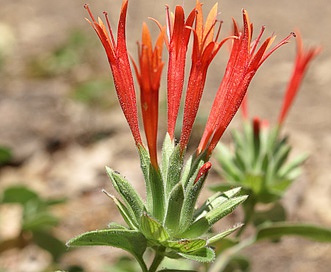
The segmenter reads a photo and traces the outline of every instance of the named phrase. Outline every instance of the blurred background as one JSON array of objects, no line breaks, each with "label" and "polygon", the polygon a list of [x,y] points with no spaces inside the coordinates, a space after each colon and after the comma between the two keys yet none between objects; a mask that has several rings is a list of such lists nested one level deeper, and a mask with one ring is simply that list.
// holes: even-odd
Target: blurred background
[{"label": "blurred background", "polygon": [[[107,248],[85,248],[65,252],[58,241],[65,241],[85,231],[104,228],[111,221],[122,222],[112,202],[101,191],[102,187],[113,192],[103,167],[108,165],[125,175],[141,193],[145,192],[134,142],[118,105],[107,60],[102,47],[96,35],[84,18],[88,16],[83,6],[86,1],[0,0],[0,192],[3,196],[0,206],[0,272],[50,271],[61,269],[76,271],[112,271],[108,268],[123,252]],[[285,125],[284,132],[290,135],[295,154],[309,153],[310,157],[305,165],[303,175],[294,184],[285,197],[284,202],[292,221],[312,223],[331,227],[331,91],[331,38],[329,34],[331,22],[331,7],[327,0],[256,1],[224,0],[219,2],[220,17],[224,22],[222,32],[223,37],[227,36],[232,26],[231,17],[241,23],[241,8],[247,9],[257,33],[262,25],[266,26],[266,35],[276,34],[278,42],[296,28],[300,30],[306,47],[320,45],[324,50],[312,64]],[[245,253],[253,258],[252,271],[314,271],[325,272],[331,269],[331,246],[294,238],[286,238],[276,244],[260,243]],[[295,44],[294,40],[274,54],[257,74],[249,89],[249,104],[251,114],[275,122],[279,112],[284,89],[289,78],[295,54]],[[129,0],[127,34],[128,46],[132,56],[136,57],[136,41],[140,39],[142,22],[152,17],[164,23],[165,3],[173,10],[176,4],[183,4],[188,12],[195,4],[194,0],[179,1]],[[227,53],[225,46],[210,68],[203,103],[209,104],[216,91],[224,70]],[[93,14],[102,16],[102,11],[108,11],[112,25],[116,25],[121,4],[120,0],[89,0]],[[200,138],[204,122],[208,114],[208,106],[203,106],[201,110],[192,143]],[[204,0],[205,14],[214,5],[215,0]],[[162,133],[164,125],[164,102],[160,120]],[[160,94],[163,102],[165,95],[164,79]],[[240,221],[240,216],[235,214],[227,220]],[[236,117],[231,126],[237,127],[241,119]],[[157,31],[155,24],[149,20],[149,25],[153,31]],[[220,178],[212,174],[209,182]],[[222,141],[227,142],[229,138],[227,133]],[[32,207],[27,199],[34,199]]]}]

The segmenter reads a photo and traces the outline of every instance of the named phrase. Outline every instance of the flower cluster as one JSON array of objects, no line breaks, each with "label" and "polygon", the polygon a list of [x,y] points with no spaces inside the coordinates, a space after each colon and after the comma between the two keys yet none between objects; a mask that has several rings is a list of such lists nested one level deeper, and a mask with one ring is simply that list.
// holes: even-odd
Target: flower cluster
[{"label": "flower cluster", "polygon": [[[210,11],[204,24],[201,2],[197,1],[196,6],[186,19],[182,6],[176,6],[175,13],[170,13],[167,6],[166,13],[166,28],[157,22],[161,30],[154,48],[147,25],[143,23],[142,40],[139,51],[139,63],[134,65],[140,89],[142,116],[150,158],[155,167],[157,163],[156,141],[158,128],[158,112],[159,90],[162,70],[164,65],[162,58],[163,40],[168,50],[167,93],[168,114],[167,131],[171,140],[174,141],[174,134],[182,95],[184,86],[186,58],[190,37],[193,36],[191,65],[186,92],[183,121],[179,144],[183,153],[187,146],[204,88],[208,67],[224,43],[230,39],[232,44],[229,60],[221,83],[218,89],[201,141],[197,150],[197,156],[207,151],[206,160],[209,156],[237,111],[246,93],[248,87],[254,75],[263,62],[278,48],[287,42],[294,34],[292,33],[268,51],[276,36],[271,36],[261,42],[264,26],[261,30],[256,39],[252,40],[253,26],[250,22],[247,12],[243,9],[243,27],[241,31],[234,20],[233,35],[218,42],[220,31],[221,22],[217,20],[217,3]],[[125,0],[122,5],[117,34],[117,42],[116,42],[106,12],[105,15],[107,28],[99,17],[97,22],[90,10],[88,5],[84,5],[91,18],[89,22],[98,35],[105,49],[111,68],[119,101],[138,147],[143,147],[138,125],[138,117],[135,90],[126,44],[125,26],[128,1]]]},{"label": "flower cluster", "polygon": [[289,145],[287,136],[282,136],[280,132],[290,108],[299,89],[301,83],[310,63],[321,51],[321,47],[315,47],[308,49],[303,48],[302,39],[298,30],[296,34],[297,48],[293,71],[286,89],[278,119],[276,125],[271,126],[267,120],[262,120],[258,117],[254,117],[252,121],[249,120],[247,101],[247,95],[244,100],[241,107],[243,114],[243,132],[233,131],[234,152],[231,152],[225,145],[219,144],[218,149],[218,160],[222,168],[222,174],[226,180],[226,184],[215,186],[214,190],[223,190],[230,187],[237,186],[241,186],[245,192],[250,195],[249,200],[244,203],[246,215],[252,213],[254,206],[258,203],[271,203],[280,199],[292,183],[301,173],[301,166],[308,156],[304,155],[298,156],[289,161],[290,157],[291,146]]},{"label": "flower cluster", "polygon": [[[105,244],[121,247],[134,255],[146,271],[141,255],[147,247],[153,248],[158,256],[174,258],[182,257],[205,262],[213,261],[214,253],[210,245],[238,228],[237,226],[225,232],[208,238],[204,236],[214,223],[229,213],[248,197],[237,195],[240,189],[233,189],[223,193],[218,192],[208,199],[200,208],[196,209],[196,202],[211,166],[209,160],[212,153],[227,127],[238,110],[253,77],[264,61],[277,49],[288,42],[294,34],[290,34],[272,48],[275,36],[270,36],[263,40],[264,26],[253,40],[253,26],[246,11],[242,11],[243,26],[239,27],[235,20],[232,35],[220,40],[221,22],[217,19],[218,9],[217,3],[204,19],[201,2],[197,0],[194,9],[186,16],[182,6],[177,6],[172,14],[166,6],[166,22],[164,26],[156,20],[160,33],[154,45],[147,25],[143,24],[141,41],[138,45],[138,62],[132,61],[134,69],[140,89],[140,105],[147,146],[142,141],[139,126],[136,93],[126,43],[126,20],[128,0],[123,0],[119,19],[116,40],[106,12],[104,22],[99,18],[95,19],[88,5],[85,5],[90,17],[88,21],[99,37],[106,52],[111,69],[119,102],[130,128],[139,153],[146,186],[146,201],[142,200],[129,183],[115,171],[107,167],[108,174],[121,199],[111,196],[129,227],[117,226],[106,230],[84,234],[70,241],[70,246]],[[229,59],[222,79],[218,89],[200,142],[194,153],[184,162],[185,155],[204,89],[208,68],[222,46],[226,42],[231,43]],[[168,52],[167,81],[167,132],[163,145],[160,160],[157,150],[159,94],[161,76],[165,63],[162,59],[164,45]],[[178,144],[174,139],[182,97],[184,98],[183,118]],[[185,75],[189,45],[192,52],[188,76]],[[152,268],[157,266],[159,258],[155,258]]]}]

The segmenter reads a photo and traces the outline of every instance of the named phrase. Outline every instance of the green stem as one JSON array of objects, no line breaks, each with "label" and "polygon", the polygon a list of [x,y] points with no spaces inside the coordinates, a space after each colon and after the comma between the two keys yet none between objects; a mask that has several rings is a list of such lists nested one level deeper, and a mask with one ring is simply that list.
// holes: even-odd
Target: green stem
[{"label": "green stem", "polygon": [[247,247],[253,245],[256,240],[254,236],[244,240],[236,245],[222,252],[219,258],[217,258],[213,265],[210,267],[209,272],[218,272],[223,271],[231,260],[233,256],[237,254],[242,250]]},{"label": "green stem", "polygon": [[155,272],[160,264],[164,258],[164,254],[163,254],[165,250],[165,248],[164,247],[160,247],[158,248],[157,248],[154,259],[148,271],[151,272]]},{"label": "green stem", "polygon": [[135,254],[135,257],[139,264],[142,270],[142,272],[148,272],[148,269],[142,257],[140,256],[136,256]]},{"label": "green stem", "polygon": [[249,224],[251,221],[255,212],[256,201],[250,194],[250,196],[246,201],[243,206],[244,208],[244,212],[245,216],[244,221],[244,225],[240,228],[236,234],[236,237],[239,238],[240,236]]},{"label": "green stem", "polygon": [[[243,249],[249,246],[250,246],[256,242],[256,236],[252,236],[242,241],[241,242],[234,246],[228,249],[221,253],[220,257],[216,259],[216,260],[209,270],[209,272],[218,272],[223,271],[231,260],[233,256],[237,254]],[[245,229],[252,220],[253,216],[255,212],[256,201],[255,198],[250,195],[250,196],[245,203],[244,208],[245,217],[244,220],[244,224],[239,230],[236,235],[237,238],[239,238]]]}]

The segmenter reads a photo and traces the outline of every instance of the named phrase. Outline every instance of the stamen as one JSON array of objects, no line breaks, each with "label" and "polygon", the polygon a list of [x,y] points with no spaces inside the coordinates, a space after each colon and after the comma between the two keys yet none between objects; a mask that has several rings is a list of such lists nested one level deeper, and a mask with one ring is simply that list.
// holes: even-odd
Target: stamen
[{"label": "stamen", "polygon": [[84,4],[84,8],[87,10],[89,15],[93,22],[97,22],[96,21],[90,9],[88,4]]},{"label": "stamen", "polygon": [[262,58],[260,62],[262,63],[267,58],[275,51],[280,47],[285,44],[287,44],[292,37],[296,37],[296,34],[293,32],[292,32],[279,43],[273,48]]},{"label": "stamen", "polygon": [[217,20],[219,23],[219,25],[215,39],[216,43],[218,39],[220,34],[221,29],[223,22],[222,20]]},{"label": "stamen", "polygon": [[171,20],[170,16],[169,7],[168,5],[164,6],[166,7],[166,20],[167,30],[167,34],[170,42],[172,34],[172,29],[173,29]]},{"label": "stamen", "polygon": [[112,30],[109,19],[108,14],[105,10],[103,13],[105,17],[107,25],[110,35],[112,43],[114,46],[116,45]]},{"label": "stamen", "polygon": [[253,42],[252,44],[251,55],[254,55],[254,53],[261,39],[266,27],[264,26],[262,26],[261,30],[258,36]]},{"label": "stamen", "polygon": [[[217,22],[217,20],[214,20],[213,24],[211,25],[206,35],[205,35],[201,45],[201,49],[202,51],[205,46],[205,44],[209,35],[211,35],[211,33],[215,26]],[[216,43],[216,40],[215,41]]]},{"label": "stamen", "polygon": [[[148,19],[149,19],[156,23],[160,31],[163,32],[163,30],[164,32],[163,27],[160,23],[160,22],[155,19],[151,17],[148,17]],[[167,39],[167,36],[163,34],[163,39],[165,43],[168,50],[169,50],[169,39]]]}]

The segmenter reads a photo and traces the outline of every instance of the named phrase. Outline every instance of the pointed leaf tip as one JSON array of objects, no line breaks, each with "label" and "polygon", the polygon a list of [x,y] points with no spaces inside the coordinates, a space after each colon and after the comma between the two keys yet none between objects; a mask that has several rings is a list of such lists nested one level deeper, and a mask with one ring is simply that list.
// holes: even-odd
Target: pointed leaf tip
[{"label": "pointed leaf tip", "polygon": [[122,199],[125,203],[125,206],[129,209],[131,209],[135,217],[136,221],[139,221],[145,207],[143,200],[141,198],[129,182],[124,178],[117,172],[106,166],[106,170],[109,177],[110,178],[114,188],[120,195]]}]

